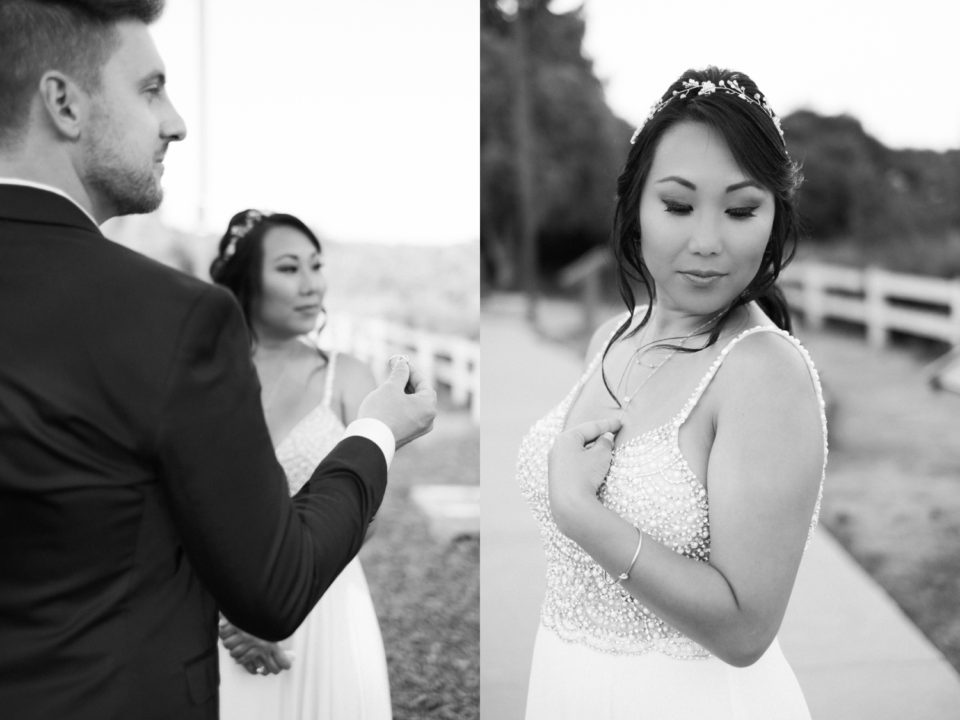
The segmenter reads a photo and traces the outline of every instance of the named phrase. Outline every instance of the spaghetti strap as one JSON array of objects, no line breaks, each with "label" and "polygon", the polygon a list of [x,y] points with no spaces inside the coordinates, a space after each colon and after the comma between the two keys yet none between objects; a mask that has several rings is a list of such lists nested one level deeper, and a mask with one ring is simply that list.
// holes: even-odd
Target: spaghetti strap
[{"label": "spaghetti strap", "polygon": [[705,374],[677,417],[677,426],[682,425],[696,406],[727,356],[738,343],[748,336],[761,332],[770,332],[781,336],[791,343],[800,353],[803,358],[812,379],[821,409],[823,408],[823,398],[818,374],[809,355],[806,350],[795,337],[786,331],[774,326],[757,325],[741,332],[726,344]]},{"label": "spaghetti strap", "polygon": [[809,545],[819,518],[823,494],[823,489],[828,451],[828,437],[825,402],[819,375],[810,355],[797,338],[786,331],[774,326],[755,326],[743,331],[727,343],[706,373],[697,387],[674,421],[674,428],[677,433],[695,407],[727,356],[736,344],[746,337],[759,332],[771,332],[781,336],[793,345],[803,358],[813,385],[818,404],[823,442],[823,464],[817,497],[807,538],[804,549]]},{"label": "spaghetti strap", "polygon": [[337,354],[335,351],[331,351],[329,356],[325,384],[324,393],[322,403],[325,407],[329,408],[331,405],[331,401],[333,388]]}]

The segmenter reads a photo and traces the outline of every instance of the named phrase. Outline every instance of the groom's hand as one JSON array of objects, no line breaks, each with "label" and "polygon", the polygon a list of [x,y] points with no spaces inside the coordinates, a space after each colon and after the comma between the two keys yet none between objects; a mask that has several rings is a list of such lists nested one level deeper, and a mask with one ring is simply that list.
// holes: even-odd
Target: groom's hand
[{"label": "groom's hand", "polygon": [[413,369],[405,358],[398,356],[391,360],[391,372],[387,379],[364,398],[358,409],[357,418],[369,417],[377,419],[385,423],[393,433],[398,448],[416,438],[428,433],[432,428],[436,413],[437,396],[435,390]]},{"label": "groom's hand", "polygon": [[292,667],[290,659],[278,644],[260,639],[241,630],[224,619],[219,624],[219,635],[224,646],[236,662],[246,668],[249,673],[262,675],[277,674]]}]

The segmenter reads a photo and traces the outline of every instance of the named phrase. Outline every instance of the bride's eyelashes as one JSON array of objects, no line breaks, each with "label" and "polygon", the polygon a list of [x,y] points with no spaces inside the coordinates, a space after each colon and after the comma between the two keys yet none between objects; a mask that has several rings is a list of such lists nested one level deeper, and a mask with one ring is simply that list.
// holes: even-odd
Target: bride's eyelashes
[{"label": "bride's eyelashes", "polygon": [[[275,265],[274,268],[277,272],[289,274],[294,274],[300,271],[300,264],[288,262],[287,263]],[[309,262],[309,269],[313,272],[320,272],[324,266],[321,260],[313,260]]]},{"label": "bride's eyelashes", "polygon": [[679,215],[687,215],[691,213],[693,209],[691,205],[670,200],[663,200],[666,212],[670,214]]},{"label": "bride's eyelashes", "polygon": [[[690,204],[669,200],[663,200],[666,212],[673,215],[684,216],[691,214],[694,208]],[[728,216],[738,219],[743,219],[755,217],[755,212],[760,205],[750,205],[728,208],[725,212]]]}]

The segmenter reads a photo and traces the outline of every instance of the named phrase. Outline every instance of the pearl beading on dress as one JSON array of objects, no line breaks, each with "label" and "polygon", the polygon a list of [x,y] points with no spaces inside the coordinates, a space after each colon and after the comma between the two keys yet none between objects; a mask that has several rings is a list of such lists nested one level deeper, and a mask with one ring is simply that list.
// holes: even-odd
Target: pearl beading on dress
[{"label": "pearl beading on dress", "polygon": [[329,406],[318,404],[275,449],[279,461],[286,471],[290,495],[295,495],[311,477],[320,461],[332,450],[342,437],[345,428],[340,420]]},{"label": "pearl beading on dress", "polygon": [[[541,623],[566,641],[584,644],[602,651],[620,654],[637,654],[656,651],[678,659],[710,658],[709,652],[655,615],[617,583],[589,555],[559,531],[550,512],[547,482],[547,455],[563,426],[573,401],[601,361],[602,349],[564,400],[532,427],[521,443],[518,462],[518,482],[540,527],[547,561],[546,592],[541,612]],[[826,418],[819,376],[807,352],[793,336],[779,329],[759,326],[741,332],[724,347],[678,414],[670,422],[631,439],[614,449],[610,469],[598,497],[603,504],[656,540],[680,554],[705,563],[710,559],[709,508],[705,486],[696,477],[679,449],[679,431],[730,351],[740,340],[757,331],[776,332],[790,341],[801,353],[811,374],[819,404],[824,444],[824,465],[807,539],[808,545],[819,517],[827,452]]]},{"label": "pearl beading on dress", "polygon": [[307,414],[275,448],[278,461],[285,468],[290,496],[295,495],[312,476],[317,466],[343,437],[345,428],[341,420],[331,407],[331,401],[337,354],[330,352],[323,400]]}]

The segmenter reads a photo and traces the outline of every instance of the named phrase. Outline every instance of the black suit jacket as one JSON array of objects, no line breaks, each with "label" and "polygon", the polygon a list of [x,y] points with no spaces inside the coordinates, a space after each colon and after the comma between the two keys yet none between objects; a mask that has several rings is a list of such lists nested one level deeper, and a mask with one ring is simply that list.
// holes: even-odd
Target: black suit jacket
[{"label": "black suit jacket", "polygon": [[366,438],[347,438],[330,455],[292,502],[265,425],[247,335],[238,305],[227,291],[165,267],[108,240],[75,204],[53,193],[22,186],[0,185],[0,715],[23,720],[193,719],[217,717],[217,608],[239,626],[266,639],[289,636],[361,545],[366,526],[382,499],[387,477],[383,454]]}]

